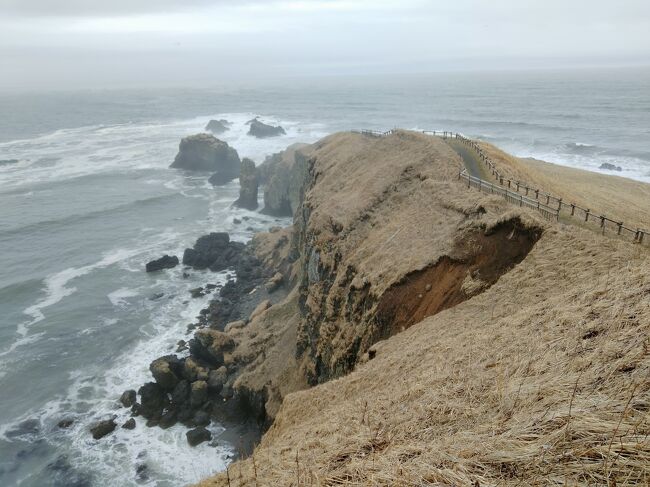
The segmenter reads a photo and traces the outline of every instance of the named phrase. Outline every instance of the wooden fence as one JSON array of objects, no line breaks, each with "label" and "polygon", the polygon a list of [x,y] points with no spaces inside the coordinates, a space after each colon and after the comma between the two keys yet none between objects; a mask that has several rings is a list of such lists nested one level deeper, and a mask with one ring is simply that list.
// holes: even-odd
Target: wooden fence
[{"label": "wooden fence", "polygon": [[[491,183],[482,179],[469,175],[465,169],[459,173],[459,179],[467,182],[468,187],[474,187],[482,191],[500,195],[513,204],[537,210],[547,219],[558,221],[563,216],[579,219],[584,222],[597,224],[603,235],[607,232],[620,236],[633,239],[634,243],[645,244],[650,244],[650,237],[643,239],[650,231],[638,228],[633,228],[620,221],[613,220],[605,216],[594,213],[589,209],[581,207],[574,203],[567,203],[561,198],[521,181],[506,177],[486,154],[478,143],[460,134],[447,131],[432,131],[422,130],[424,134],[441,137],[445,139],[454,138],[475,151],[480,161],[484,163],[487,169],[495,179],[495,183]],[[384,137],[390,135],[394,131],[354,130],[351,132],[373,137]]]}]

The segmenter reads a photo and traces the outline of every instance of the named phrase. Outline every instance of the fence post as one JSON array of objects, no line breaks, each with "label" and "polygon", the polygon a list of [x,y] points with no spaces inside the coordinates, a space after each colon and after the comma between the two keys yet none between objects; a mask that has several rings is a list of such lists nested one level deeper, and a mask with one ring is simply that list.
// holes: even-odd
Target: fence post
[{"label": "fence post", "polygon": [[523,197],[520,193],[519,197],[520,195],[520,207],[523,207]]},{"label": "fence post", "polygon": [[520,188],[520,183],[518,182],[516,183],[517,185],[516,191],[519,192]]},{"label": "fence post", "polygon": [[600,217],[601,223],[600,225],[602,230],[602,234],[604,235],[605,229],[605,217],[601,215]]},{"label": "fence post", "polygon": [[539,189],[536,189],[535,192],[535,198],[538,199],[539,191]]},{"label": "fence post", "polygon": [[621,235],[623,222],[619,222],[618,224],[617,222],[618,228],[617,234],[620,235]]},{"label": "fence post", "polygon": [[561,210],[562,206],[562,198],[559,198],[558,201],[558,213]]},{"label": "fence post", "polygon": [[525,192],[526,196],[528,196],[529,192],[529,188],[530,187],[526,186],[526,194]]},{"label": "fence post", "polygon": [[508,188],[511,188],[511,181],[512,180],[508,179]]},{"label": "fence post", "polygon": [[586,209],[588,210],[585,210],[585,222],[587,222],[589,217],[590,209]]},{"label": "fence post", "polygon": [[639,237],[638,242],[641,244],[643,241],[644,235],[644,231],[639,231]]},{"label": "fence post", "polygon": [[571,204],[571,216],[574,216],[575,213],[575,209],[576,205],[572,203]]}]

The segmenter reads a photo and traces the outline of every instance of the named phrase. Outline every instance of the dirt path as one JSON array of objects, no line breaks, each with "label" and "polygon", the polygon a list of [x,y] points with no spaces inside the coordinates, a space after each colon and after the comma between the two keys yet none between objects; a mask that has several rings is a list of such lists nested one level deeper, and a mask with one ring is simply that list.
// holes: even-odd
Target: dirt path
[{"label": "dirt path", "polygon": [[475,151],[465,145],[454,139],[446,139],[446,142],[461,156],[466,168],[470,175],[484,179],[488,179],[485,169],[478,156]]}]

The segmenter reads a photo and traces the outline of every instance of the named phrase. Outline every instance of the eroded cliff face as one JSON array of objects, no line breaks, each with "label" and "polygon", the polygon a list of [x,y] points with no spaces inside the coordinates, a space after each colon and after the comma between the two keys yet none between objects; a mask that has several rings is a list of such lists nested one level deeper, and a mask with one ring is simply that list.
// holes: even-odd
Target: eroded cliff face
[{"label": "eroded cliff face", "polygon": [[276,171],[264,176],[267,180],[293,181],[296,207],[293,227],[284,231],[281,238],[262,234],[255,239],[259,254],[276,255],[266,265],[270,273],[281,272],[285,285],[293,291],[286,301],[270,308],[263,320],[251,320],[252,326],[237,331],[241,350],[247,350],[252,342],[258,353],[247,365],[233,386],[241,395],[249,397],[270,424],[285,394],[350,373],[358,363],[366,360],[373,344],[404,330],[427,317],[454,306],[486,290],[526,256],[542,233],[542,226],[505,211],[494,202],[467,202],[467,190],[455,180],[462,163],[443,140],[411,132],[398,132],[384,139],[346,133],[333,135],[309,147],[289,151],[290,165],[274,165]]}]

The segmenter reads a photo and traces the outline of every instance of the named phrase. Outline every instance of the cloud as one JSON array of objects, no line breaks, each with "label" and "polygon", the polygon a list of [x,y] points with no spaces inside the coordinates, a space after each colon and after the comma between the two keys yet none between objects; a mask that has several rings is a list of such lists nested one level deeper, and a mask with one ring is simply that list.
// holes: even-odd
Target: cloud
[{"label": "cloud", "polygon": [[134,14],[174,12],[189,10],[198,7],[250,3],[255,0],[0,0],[0,14],[12,14],[18,16],[34,16],[38,17],[59,16],[118,16]]}]

